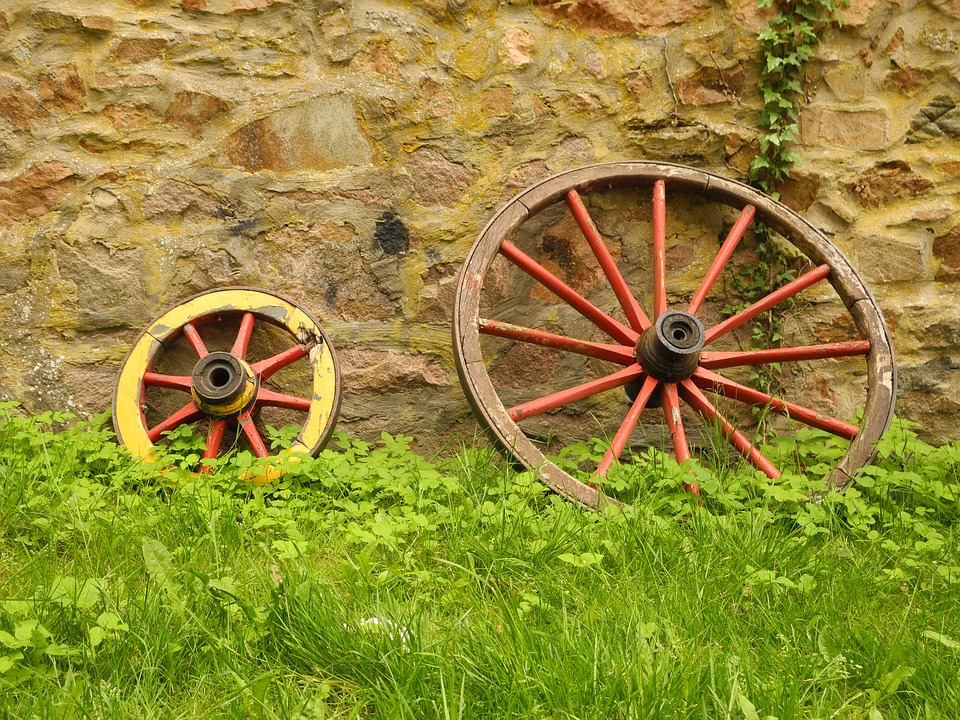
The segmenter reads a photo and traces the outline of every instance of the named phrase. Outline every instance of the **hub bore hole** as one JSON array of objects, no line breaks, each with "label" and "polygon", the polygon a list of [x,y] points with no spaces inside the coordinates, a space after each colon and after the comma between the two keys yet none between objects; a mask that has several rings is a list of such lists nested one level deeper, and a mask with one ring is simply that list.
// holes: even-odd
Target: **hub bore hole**
[{"label": "hub bore hole", "polygon": [[686,339],[686,332],[681,328],[675,328],[673,332],[673,338],[678,341],[682,341]]},{"label": "hub bore hole", "polygon": [[230,382],[231,376],[231,372],[226,368],[214,368],[210,375],[210,381],[213,386],[218,388],[226,386]]}]

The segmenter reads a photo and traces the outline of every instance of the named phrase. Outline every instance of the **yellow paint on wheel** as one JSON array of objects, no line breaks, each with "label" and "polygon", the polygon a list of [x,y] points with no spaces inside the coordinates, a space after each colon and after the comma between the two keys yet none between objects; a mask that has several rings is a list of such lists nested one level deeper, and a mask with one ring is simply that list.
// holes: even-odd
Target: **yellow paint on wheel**
[{"label": "yellow paint on wheel", "polygon": [[310,406],[297,439],[276,457],[276,462],[256,468],[241,478],[260,484],[271,482],[285,474],[285,464],[299,461],[298,456],[316,454],[325,442],[333,428],[339,407],[339,373],[333,349],[318,323],[295,304],[271,292],[249,288],[233,288],[205,292],[187,299],[160,315],[140,335],[122,364],[114,396],[114,426],[119,440],[134,456],[150,461],[156,459],[142,407],[144,400],[144,375],[151,370],[167,344],[178,337],[187,323],[199,324],[205,319],[227,313],[251,312],[257,320],[268,322],[287,331],[295,342],[310,345],[309,359],[312,371],[312,396]]}]

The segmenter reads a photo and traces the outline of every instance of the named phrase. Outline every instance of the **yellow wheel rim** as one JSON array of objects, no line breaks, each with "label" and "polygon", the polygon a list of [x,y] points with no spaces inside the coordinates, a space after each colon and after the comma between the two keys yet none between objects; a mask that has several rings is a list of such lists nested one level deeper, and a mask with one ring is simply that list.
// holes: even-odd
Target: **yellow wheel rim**
[{"label": "yellow wheel rim", "polygon": [[[209,427],[205,457],[216,457],[220,440],[213,440],[214,424],[232,422],[246,435],[255,455],[265,457],[265,445],[257,446],[253,417],[260,407],[271,406],[306,412],[298,437],[276,456],[278,461],[250,472],[245,479],[259,483],[269,482],[283,475],[284,461],[303,454],[314,455],[322,448],[334,427],[340,400],[339,371],[332,345],[317,322],[297,305],[273,293],[249,288],[232,288],[205,292],[189,298],[163,313],[146,328],[136,341],[122,364],[114,396],[113,412],[114,426],[119,440],[134,455],[148,461],[156,459],[155,447],[164,429],[172,429],[187,422],[208,422]],[[198,380],[208,375],[212,391],[229,390],[231,363],[255,370],[259,386],[251,399],[246,384],[238,402],[228,399],[220,407],[227,408],[214,416],[206,414],[196,400]],[[252,364],[247,363],[245,358],[253,324],[266,322],[285,331],[292,343],[291,348]],[[259,384],[284,367],[303,360],[308,361],[311,369],[311,398],[285,396]],[[154,373],[153,368],[169,346],[181,336],[187,337],[199,357],[194,376],[173,376]],[[147,388],[153,386],[184,391],[184,408],[157,425],[149,426],[144,409]],[[227,315],[240,315],[241,329],[229,352],[208,350],[196,328]],[[202,364],[203,357],[217,353],[230,362]]]}]

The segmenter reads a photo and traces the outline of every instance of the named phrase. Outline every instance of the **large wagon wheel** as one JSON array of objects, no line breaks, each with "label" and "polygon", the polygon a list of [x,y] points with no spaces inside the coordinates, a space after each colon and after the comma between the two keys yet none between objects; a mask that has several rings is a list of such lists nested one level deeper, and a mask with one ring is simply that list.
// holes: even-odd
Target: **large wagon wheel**
[{"label": "large wagon wheel", "polygon": [[[152,460],[166,433],[192,423],[206,439],[197,471],[206,473],[213,466],[205,461],[237,448],[249,449],[255,457],[270,457],[261,416],[270,412],[301,427],[299,434],[278,456],[314,455],[323,447],[335,424],[340,402],[339,372],[333,349],[318,323],[297,305],[273,293],[249,288],[232,288],[204,292],[189,298],[160,315],[142,332],[122,364],[115,392],[113,419],[117,437],[136,456]],[[283,473],[280,461],[251,472],[248,479],[258,483],[270,482]],[[284,379],[298,387],[309,397],[284,392]]]},{"label": "large wagon wheel", "polygon": [[[589,478],[578,480],[547,459],[536,433],[524,432],[527,419],[559,410],[619,387],[620,416],[609,432],[613,438],[594,476],[600,481],[628,445],[643,410],[661,406],[657,413],[678,462],[692,456],[681,411],[685,404],[722,432],[735,450],[772,479],[781,472],[708,394],[734,405],[762,408],[851,441],[828,478],[840,489],[850,482],[855,471],[873,458],[875,443],[890,424],[895,398],[895,371],[889,335],[878,305],[849,262],[827,238],[790,209],[747,185],[688,167],[654,162],[624,162],[588,166],[559,174],[518,194],[489,221],[471,250],[458,281],[453,322],[454,351],[461,384],[476,414],[498,443],[557,492],[584,505],[597,507],[606,497]],[[865,384],[862,420],[857,426],[807,406],[802,398],[795,403],[766,394],[728,376],[744,366],[854,357]],[[709,294],[744,234],[756,221],[765,224],[806,257],[813,268],[725,320],[707,306]],[[854,339],[762,349],[716,350],[736,335],[736,330],[824,279],[835,289]],[[492,378],[499,358],[490,352],[491,336],[507,347],[547,348],[558,358],[586,359],[586,373],[573,386],[516,401],[517,392],[498,391]],[[698,222],[708,206],[737,217],[692,295],[668,291],[667,228],[684,220]],[[544,249],[539,239],[525,252],[519,239],[541,234],[550,213],[553,222],[577,222],[580,248],[590,246],[573,268],[591,266],[602,290],[588,297],[534,257]],[[620,239],[605,239],[586,204],[606,193],[630,200],[634,209],[650,202],[652,241],[636,237],[645,217]],[[556,304],[535,321],[536,312],[517,301],[480,300],[496,293],[515,275],[523,278]],[[626,256],[634,246],[651,249],[645,263],[653,268],[643,287],[625,277],[615,255]],[[667,198],[683,197],[694,219],[667,216]],[[652,289],[652,315],[646,315],[639,299]],[[560,325],[571,316],[579,323],[580,337]],[[527,372],[533,386],[541,385],[534,367]],[[519,315],[519,321],[506,322],[497,313]],[[598,201],[601,211],[612,206]]]}]

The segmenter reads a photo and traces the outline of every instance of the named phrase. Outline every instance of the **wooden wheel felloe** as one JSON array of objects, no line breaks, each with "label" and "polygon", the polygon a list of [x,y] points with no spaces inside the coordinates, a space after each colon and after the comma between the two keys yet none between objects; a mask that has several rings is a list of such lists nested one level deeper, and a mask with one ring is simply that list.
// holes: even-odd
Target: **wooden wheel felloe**
[{"label": "wooden wheel felloe", "polygon": [[[600,481],[629,445],[641,416],[658,418],[673,454],[681,462],[692,456],[690,415],[718,428],[734,450],[773,479],[781,472],[750,439],[745,426],[726,411],[725,405],[761,408],[850,441],[828,479],[841,489],[873,455],[875,443],[891,422],[895,396],[895,370],[888,329],[873,297],[843,254],[827,238],[793,211],[747,185],[689,167],[653,162],[624,162],[588,166],[556,175],[518,194],[489,221],[470,251],[458,281],[453,322],[453,342],[460,381],[476,414],[498,443],[557,492],[586,506],[598,507],[606,497],[589,478],[577,479],[546,458],[539,432],[525,431],[526,421],[540,416],[566,422],[565,409],[619,388],[617,418],[607,434],[610,444],[592,479]],[[810,262],[798,277],[726,319],[710,299],[741,240],[754,223],[764,223]],[[735,378],[744,367],[773,363],[793,365],[810,361],[859,364],[852,376],[862,377],[862,421],[856,426],[813,407],[800,396],[796,402],[762,393]],[[836,326],[849,328],[852,338],[757,349],[730,346],[739,328],[810,288],[808,295],[829,292],[833,301],[843,316]],[[566,387],[543,391],[552,370],[515,371],[511,377],[527,377],[530,387],[498,388],[495,379],[504,353],[517,346],[548,353],[565,368],[583,371],[577,380],[566,370]],[[710,216],[711,209],[730,216],[723,224],[722,242],[701,265],[685,256],[682,262],[668,262],[670,226],[686,228]],[[595,209],[606,217],[612,208],[627,208],[633,217],[628,221],[606,221],[605,232],[588,206],[596,197]],[[575,227],[576,239],[563,246],[552,229],[564,225]],[[670,217],[666,204],[679,197],[691,217]],[[549,268],[559,244],[561,260],[556,270]],[[684,290],[684,278],[697,271],[696,282]],[[822,372],[840,372],[828,364]]]},{"label": "wooden wheel felloe", "polygon": [[[295,418],[301,429],[298,435],[279,455],[315,454],[323,447],[335,424],[340,402],[339,372],[333,348],[318,323],[294,303],[272,293],[247,287],[208,291],[189,298],[160,315],[142,332],[122,364],[114,396],[113,421],[118,438],[135,456],[154,460],[155,448],[167,433],[189,422],[206,437],[198,470],[205,473],[212,467],[203,460],[215,458],[232,448],[247,447],[257,458],[271,456],[260,425],[263,412],[276,412],[285,419]],[[280,463],[252,474],[248,479],[263,484],[283,474]],[[282,380],[305,389],[304,396],[285,393]]]}]

